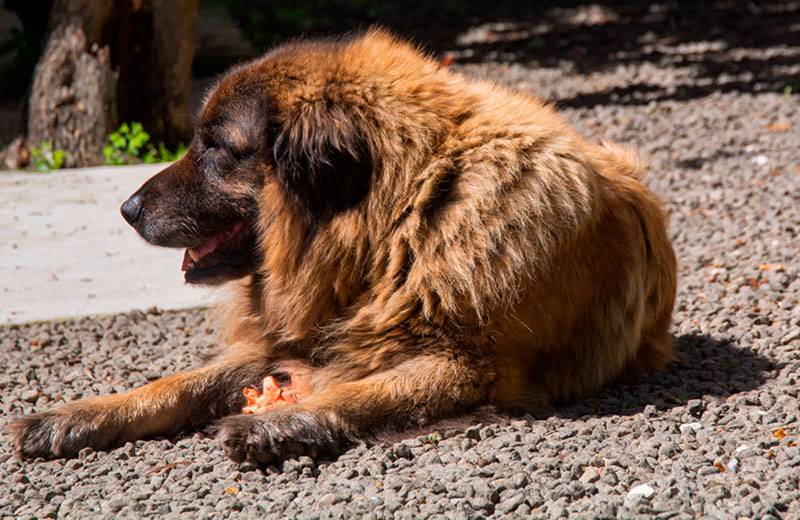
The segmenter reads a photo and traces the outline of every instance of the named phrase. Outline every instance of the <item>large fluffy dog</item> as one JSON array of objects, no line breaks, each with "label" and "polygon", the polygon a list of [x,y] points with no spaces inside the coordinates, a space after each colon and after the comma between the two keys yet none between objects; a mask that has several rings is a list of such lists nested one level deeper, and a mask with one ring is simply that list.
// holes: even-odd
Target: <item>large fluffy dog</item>
[{"label": "large fluffy dog", "polygon": [[[293,42],[225,75],[207,99],[188,155],[151,179],[122,206],[123,215],[149,243],[188,248],[183,266],[187,282],[214,284],[235,280],[237,294],[221,319],[221,353],[203,368],[170,376],[127,393],[78,401],[52,411],[20,419],[11,427],[20,453],[25,456],[70,456],[84,447],[104,448],[138,438],[168,435],[217,419],[222,446],[233,460],[267,464],[292,455],[330,450],[381,429],[416,426],[488,403],[504,410],[524,410],[591,395],[610,381],[632,371],[660,369],[671,357],[670,319],[676,284],[675,262],[659,203],[639,182],[640,166],[633,155],[615,146],[587,143],[551,109],[533,97],[452,73],[386,33],[376,30],[346,40]],[[288,377],[303,375],[305,391],[297,402],[254,415],[241,415],[242,389],[271,374]]]}]

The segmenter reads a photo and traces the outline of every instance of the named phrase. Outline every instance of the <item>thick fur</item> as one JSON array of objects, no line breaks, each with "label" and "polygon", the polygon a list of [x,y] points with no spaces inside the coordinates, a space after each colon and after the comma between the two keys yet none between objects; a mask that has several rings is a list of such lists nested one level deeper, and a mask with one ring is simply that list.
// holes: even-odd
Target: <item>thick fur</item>
[{"label": "thick fur", "polygon": [[[220,312],[222,353],[204,368],[168,377],[124,394],[80,401],[50,412],[21,419],[11,426],[21,455],[67,456],[86,446],[103,449],[132,439],[173,433],[217,419],[223,447],[232,459],[267,464],[301,453],[334,452],[346,444],[385,428],[415,427],[488,404],[507,411],[531,410],[592,395],[608,383],[631,372],[660,370],[671,358],[670,319],[676,288],[676,266],[659,201],[640,183],[643,167],[634,154],[612,144],[592,144],[579,137],[553,109],[533,97],[448,71],[413,48],[378,29],[350,39],[291,43],[234,70],[221,80],[205,104],[195,143],[186,158],[154,178],[142,191],[149,220],[136,225],[146,239],[163,245],[190,246],[193,234],[215,231],[232,216],[249,219],[257,245],[249,260],[223,276],[235,277],[233,298]],[[241,388],[273,372],[291,372],[293,364],[311,367],[311,394],[301,402],[260,415],[240,416]]]}]

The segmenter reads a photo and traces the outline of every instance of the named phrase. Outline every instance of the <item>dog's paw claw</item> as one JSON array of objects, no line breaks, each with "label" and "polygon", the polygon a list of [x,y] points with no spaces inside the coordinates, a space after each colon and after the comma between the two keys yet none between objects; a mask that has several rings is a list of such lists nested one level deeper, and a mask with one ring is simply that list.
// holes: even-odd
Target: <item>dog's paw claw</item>
[{"label": "dog's paw claw", "polygon": [[38,414],[29,416],[17,418],[10,423],[9,430],[17,455],[21,458],[27,458],[55,456],[58,447],[53,445],[53,438],[55,430],[55,421],[46,414]]},{"label": "dog's paw claw", "polygon": [[113,442],[111,429],[102,428],[92,413],[78,410],[59,409],[18,418],[10,423],[9,430],[17,455],[21,458],[46,458],[75,457],[81,449],[87,447],[103,449]]},{"label": "dog's paw claw", "polygon": [[329,422],[309,412],[287,408],[258,415],[238,415],[225,418],[218,422],[218,437],[227,456],[236,463],[248,462],[263,467],[279,463],[284,460],[305,455],[316,459],[321,453],[332,454],[339,450],[346,442],[344,435]]}]

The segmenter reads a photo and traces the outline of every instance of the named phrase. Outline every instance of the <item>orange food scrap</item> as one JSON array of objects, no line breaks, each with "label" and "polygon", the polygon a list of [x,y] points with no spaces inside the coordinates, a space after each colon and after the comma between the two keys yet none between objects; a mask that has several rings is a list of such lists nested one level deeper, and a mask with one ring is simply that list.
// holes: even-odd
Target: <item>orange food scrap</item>
[{"label": "orange food scrap", "polygon": [[246,402],[242,410],[242,414],[256,414],[265,412],[274,408],[297,402],[310,392],[307,373],[301,369],[290,373],[290,382],[282,387],[274,376],[268,376],[263,379],[261,391],[251,386],[244,388],[243,392]]},{"label": "orange food scrap", "polygon": [[773,435],[776,439],[781,440],[786,436],[786,431],[782,428],[778,428],[773,431]]},{"label": "orange food scrap", "polygon": [[276,379],[272,376],[266,376],[263,381],[261,393],[258,389],[251,387],[243,388],[243,394],[246,400],[246,404],[242,411],[245,414],[255,414],[260,413],[280,405],[281,402],[285,402],[282,390]]},{"label": "orange food scrap", "polygon": [[239,489],[237,487],[233,486],[229,486],[224,489],[224,493],[227,494],[237,494],[239,493]]},{"label": "orange food scrap", "polygon": [[765,126],[765,128],[768,132],[781,133],[790,130],[790,125],[786,123],[775,123]]},{"label": "orange food scrap", "polygon": [[758,270],[761,272],[768,271],[783,271],[785,267],[783,263],[763,263],[758,266]]},{"label": "orange food scrap", "polygon": [[725,472],[727,468],[720,462],[716,462],[712,465],[720,472]]},{"label": "orange food scrap", "polygon": [[243,390],[243,394],[246,400],[246,407],[252,406],[256,403],[260,396],[259,390],[253,387],[245,387]]}]

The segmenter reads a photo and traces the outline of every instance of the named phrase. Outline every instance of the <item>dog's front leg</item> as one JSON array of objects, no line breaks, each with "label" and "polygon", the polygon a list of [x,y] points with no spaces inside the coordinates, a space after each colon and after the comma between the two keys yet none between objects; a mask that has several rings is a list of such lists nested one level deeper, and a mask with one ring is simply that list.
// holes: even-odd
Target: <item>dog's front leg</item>
[{"label": "dog's front leg", "polygon": [[23,457],[73,457],[83,448],[105,449],[117,446],[125,442],[153,436],[167,436],[221,417],[242,403],[242,388],[260,381],[268,369],[266,355],[267,349],[262,345],[239,345],[229,349],[208,365],[198,369],[168,376],[134,390],[119,394],[83,399],[46,412],[16,419],[9,427],[18,454]]},{"label": "dog's front leg", "polygon": [[494,376],[493,369],[473,356],[451,355],[420,355],[389,369],[355,381],[338,384],[320,392],[299,403],[285,406],[259,415],[235,415],[224,418],[218,423],[220,440],[228,456],[239,463],[246,460],[259,465],[273,464],[289,457],[300,455],[334,454],[349,443],[368,434],[388,428],[406,428],[419,425],[487,401]]}]

